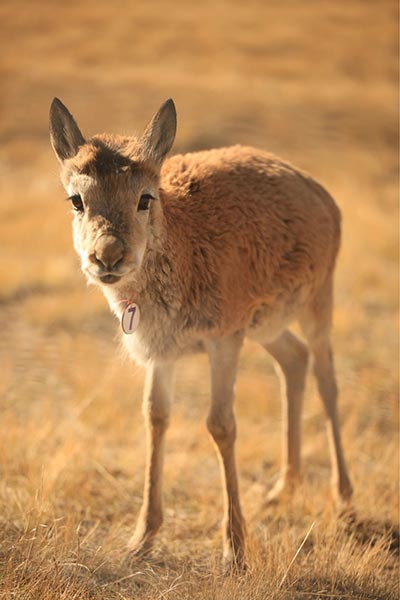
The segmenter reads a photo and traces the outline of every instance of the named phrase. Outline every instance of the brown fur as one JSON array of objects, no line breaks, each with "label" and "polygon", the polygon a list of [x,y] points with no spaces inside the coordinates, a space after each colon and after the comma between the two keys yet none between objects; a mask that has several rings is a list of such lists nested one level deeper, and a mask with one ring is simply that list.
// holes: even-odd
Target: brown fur
[{"label": "brown fur", "polygon": [[[233,410],[234,384],[240,348],[245,335],[260,342],[276,360],[284,379],[284,420],[285,438],[281,479],[270,495],[271,500],[297,480],[300,468],[300,417],[308,351],[305,345],[285,328],[295,319],[299,319],[315,362],[314,369],[327,414],[332,456],[334,484],[340,499],[346,502],[352,494],[341,446],[336,406],[336,388],[329,337],[332,311],[332,281],[340,239],[340,212],[330,195],[314,179],[284,161],[262,151],[239,146],[175,156],[163,162],[175,135],[175,112],[172,104],[167,102],[153,118],[141,139],[99,135],[82,144],[82,136],[68,111],[56,100],[52,107],[51,130],[53,145],[62,165],[62,181],[70,193],[82,195],[86,210],[74,219],[74,241],[89,279],[101,285],[113,311],[120,317],[127,301],[136,301],[142,313],[139,328],[132,336],[124,336],[124,343],[134,359],[149,366],[144,404],[148,435],[148,458],[144,502],[132,544],[135,550],[147,548],[162,521],[161,478],[163,437],[168,421],[174,362],[187,352],[206,350],[210,358],[213,399],[207,424],[220,454],[224,484],[224,554],[228,563],[244,561],[244,521],[241,513],[233,447],[236,429]],[[99,279],[108,263],[113,263],[112,272],[122,278],[115,283],[102,285]],[[150,192],[153,196],[148,213],[136,212],[140,196]]]}]

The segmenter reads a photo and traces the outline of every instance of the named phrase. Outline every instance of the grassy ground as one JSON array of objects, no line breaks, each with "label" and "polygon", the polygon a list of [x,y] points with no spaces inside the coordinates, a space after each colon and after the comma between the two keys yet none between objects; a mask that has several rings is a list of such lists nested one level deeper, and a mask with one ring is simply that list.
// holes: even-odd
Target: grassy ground
[{"label": "grassy ground", "polygon": [[[397,149],[396,3],[389,1],[308,2],[297,0],[230,2],[205,0],[195,5],[185,1],[134,3],[97,1],[60,3],[5,0],[0,6],[1,39],[0,210],[0,364],[0,598],[24,600],[204,599],[397,598],[399,573],[394,528],[398,520]],[[237,392],[238,458],[244,511],[248,522],[250,571],[243,577],[219,577],[221,496],[218,465],[204,425],[208,404],[207,364],[204,356],[182,360],[166,461],[166,521],[152,557],[134,561],[125,550],[140,504],[144,458],[143,432],[140,412],[143,372],[120,357],[117,326],[99,292],[86,288],[71,247],[69,217],[47,133],[47,108],[56,94],[72,109],[84,131],[138,132],[164,99],[172,95],[179,110],[178,151],[241,142],[272,150],[311,172],[335,195],[344,215],[344,240],[338,268],[334,335],[344,442],[354,484],[357,520],[350,524],[337,519],[329,495],[329,464],[322,411],[312,380],[308,385],[304,419],[304,485],[291,502],[269,509],[262,501],[278,470],[280,449],[280,409],[278,384],[268,358],[257,346],[246,345],[241,361]]]}]

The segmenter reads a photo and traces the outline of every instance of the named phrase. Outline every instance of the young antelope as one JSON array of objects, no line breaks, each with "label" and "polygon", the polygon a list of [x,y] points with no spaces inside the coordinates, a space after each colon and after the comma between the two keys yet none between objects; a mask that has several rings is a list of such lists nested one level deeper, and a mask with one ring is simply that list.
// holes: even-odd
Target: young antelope
[{"label": "young antelope", "polygon": [[[227,567],[245,563],[245,524],[241,509],[234,450],[236,427],[234,411],[234,389],[239,355],[245,336],[260,343],[275,360],[283,380],[283,453],[280,479],[269,494],[269,501],[292,489],[300,474],[301,417],[303,393],[309,352],[313,360],[313,369],[326,413],[331,456],[333,489],[339,502],[349,503],[352,491],[342,449],[337,408],[337,392],[330,339],[332,317],[334,268],[340,242],[340,212],[330,194],[310,176],[270,154],[248,147],[236,146],[167,157],[175,139],[176,113],[172,99],[165,102],[139,138],[102,134],[86,140],[68,109],[56,98],[50,109],[50,130],[52,146],[61,165],[61,178],[73,207],[73,242],[88,282],[99,285],[122,326],[123,342],[133,360],[147,367],[143,407],[147,438],[147,458],[143,502],[130,546],[135,553],[148,551],[163,520],[162,495],[162,470],[165,432],[168,426],[176,360],[188,353],[204,351],[209,355],[211,378],[211,404],[206,424],[219,453],[223,482],[224,507],[223,524],[223,552]],[[288,330],[289,324],[298,320],[307,345]]]}]

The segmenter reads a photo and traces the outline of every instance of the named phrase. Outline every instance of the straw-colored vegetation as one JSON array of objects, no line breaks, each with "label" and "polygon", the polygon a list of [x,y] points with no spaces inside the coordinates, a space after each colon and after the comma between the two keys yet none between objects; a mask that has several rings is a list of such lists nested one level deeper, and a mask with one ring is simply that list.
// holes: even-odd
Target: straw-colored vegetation
[{"label": "straw-colored vegetation", "polygon": [[[66,2],[7,0],[0,5],[1,51],[0,356],[0,598],[24,600],[238,599],[299,598],[360,599],[395,598],[399,592],[395,529],[398,518],[397,305],[396,2],[257,1],[147,2]],[[140,412],[143,372],[120,356],[117,325],[98,291],[86,288],[71,247],[69,217],[47,133],[48,106],[56,94],[74,111],[85,133],[139,131],[164,99],[172,95],[178,107],[177,151],[241,142],[272,150],[313,173],[335,195],[344,215],[344,240],[338,268],[334,336],[344,442],[355,488],[356,522],[338,520],[329,497],[329,465],[322,409],[311,378],[308,385],[304,419],[304,485],[291,502],[267,508],[263,500],[278,470],[280,449],[280,408],[278,384],[269,359],[256,345],[245,346],[237,385],[238,457],[243,504],[249,531],[249,570],[244,576],[223,578],[219,575],[221,494],[217,461],[204,424],[208,405],[207,358],[195,357],[182,361],[168,443],[166,466],[166,521],[153,555],[144,560],[131,559],[126,549],[140,504],[144,457],[143,433]]]}]

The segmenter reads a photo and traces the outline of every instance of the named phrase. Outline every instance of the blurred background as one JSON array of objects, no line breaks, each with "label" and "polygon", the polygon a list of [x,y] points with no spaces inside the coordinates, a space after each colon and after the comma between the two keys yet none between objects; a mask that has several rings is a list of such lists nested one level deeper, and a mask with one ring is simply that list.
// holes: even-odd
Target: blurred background
[{"label": "blurred background", "polygon": [[[135,503],[129,527],[140,501],[143,455],[140,401],[144,373],[120,357],[117,325],[99,291],[87,288],[72,248],[69,209],[58,178],[58,165],[48,139],[48,108],[55,95],[72,111],[85,135],[103,132],[138,134],[166,97],[174,98],[178,112],[177,152],[241,143],[272,151],[311,173],[333,194],[343,212],[343,244],[337,271],[334,339],[344,436],[358,501],[366,512],[393,519],[397,515],[398,341],[398,156],[397,3],[391,0],[331,2],[322,0],[214,0],[161,2],[92,1],[6,0],[0,4],[0,145],[0,351],[1,379],[0,467],[7,473],[3,512],[16,522],[26,517],[39,485],[54,514],[69,512],[103,516],[109,504],[111,519],[127,518],[117,500],[122,488]],[[207,361],[203,356],[182,360],[167,465],[167,495],[182,518],[188,487],[193,486],[193,460],[197,469],[196,512],[203,515],[204,503],[219,499],[219,470],[203,426],[208,402]],[[278,384],[269,359],[256,346],[247,345],[243,354],[238,382],[239,460],[245,491],[244,508],[252,520],[254,481],[268,482],[278,469],[280,449],[280,408]],[[320,402],[310,381],[305,409],[305,461],[319,484],[328,485],[329,464]],[[178,534],[195,537],[194,531],[176,526]]]}]

